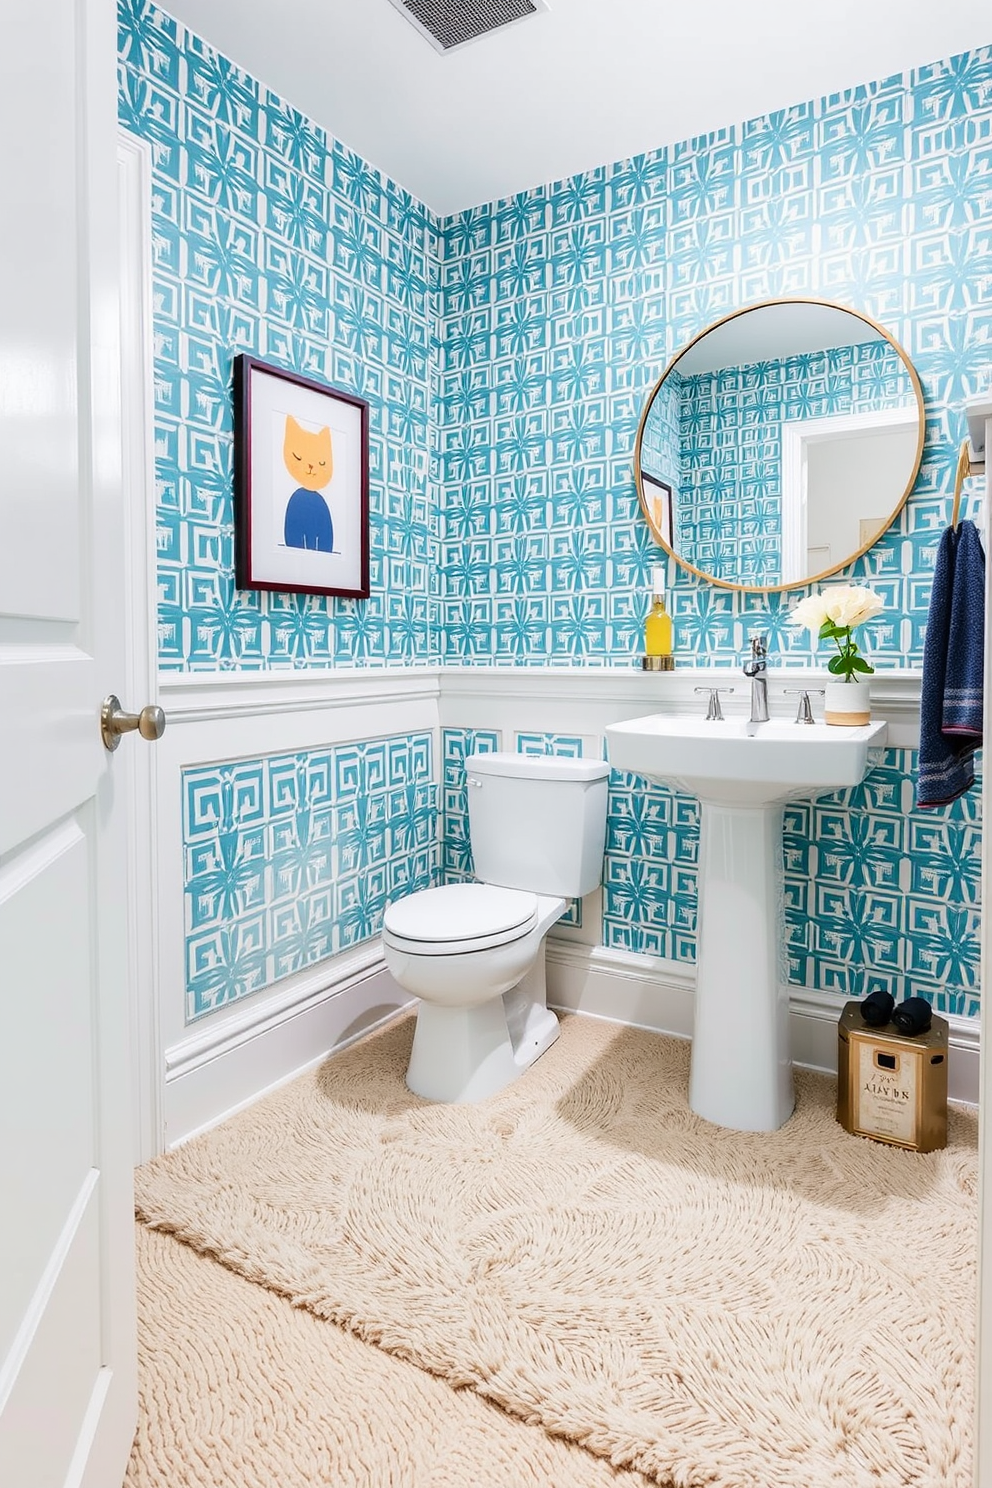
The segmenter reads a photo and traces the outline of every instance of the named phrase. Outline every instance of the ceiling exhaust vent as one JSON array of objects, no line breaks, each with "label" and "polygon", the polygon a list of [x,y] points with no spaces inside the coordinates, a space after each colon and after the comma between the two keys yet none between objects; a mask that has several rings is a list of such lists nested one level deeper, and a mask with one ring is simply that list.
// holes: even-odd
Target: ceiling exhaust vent
[{"label": "ceiling exhaust vent", "polygon": [[547,0],[390,0],[395,8],[401,12],[438,53],[448,53],[488,33],[548,9]]}]

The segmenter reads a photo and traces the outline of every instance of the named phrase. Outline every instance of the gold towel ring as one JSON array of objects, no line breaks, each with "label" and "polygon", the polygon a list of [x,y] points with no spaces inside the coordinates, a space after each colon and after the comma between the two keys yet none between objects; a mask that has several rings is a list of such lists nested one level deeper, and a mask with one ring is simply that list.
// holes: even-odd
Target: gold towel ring
[{"label": "gold towel ring", "polygon": [[956,528],[958,524],[959,511],[963,485],[965,479],[972,475],[981,473],[985,468],[985,461],[972,462],[969,439],[965,439],[960,448],[956,470],[951,518],[951,527]]}]

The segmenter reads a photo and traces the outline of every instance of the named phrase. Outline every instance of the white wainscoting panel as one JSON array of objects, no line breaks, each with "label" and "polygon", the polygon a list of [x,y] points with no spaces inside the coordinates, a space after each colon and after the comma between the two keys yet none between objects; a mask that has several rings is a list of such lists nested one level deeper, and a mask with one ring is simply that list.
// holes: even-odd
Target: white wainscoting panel
[{"label": "white wainscoting panel", "polygon": [[154,945],[158,1007],[154,1078],[161,1092],[157,1130],[144,1135],[140,1158],[146,1159],[218,1120],[404,1006],[405,997],[385,973],[377,938],[346,955],[330,958],[188,1024],[186,1018],[185,918],[182,771],[196,765],[240,760],[372,738],[430,732],[437,771],[437,672],[413,668],[360,673],[160,675],[160,699],[168,717],[166,733],[155,747],[158,893]]},{"label": "white wainscoting panel", "polygon": [[[713,680],[710,669],[685,667],[667,676],[615,669],[466,667],[386,669],[362,672],[160,675],[159,694],[170,724],[156,751],[157,885],[155,940],[158,1038],[154,1078],[160,1089],[161,1129],[148,1136],[142,1157],[190,1137],[403,1009],[406,997],[386,974],[377,938],[186,1025],[181,774],[188,767],[419,731],[432,732],[437,780],[443,768],[439,731],[444,727],[499,730],[504,748],[513,749],[518,732],[581,735],[584,753],[600,755],[606,724],[651,711],[688,711],[703,706],[694,689]],[[692,1036],[694,966],[607,948],[598,943],[601,906],[598,894],[585,902],[581,927],[564,926],[548,946],[549,993],[556,1007],[684,1037]],[[790,990],[793,1049],[798,1064],[835,1072],[837,999],[794,987]],[[890,723],[889,745],[909,748],[918,742],[919,676],[911,672],[887,671],[872,678],[873,712]],[[974,1101],[978,1090],[978,1019],[952,1019],[951,1085],[953,1098]],[[769,678],[772,715],[792,715],[796,700],[784,696],[784,687],[817,686],[819,673],[785,669]],[[746,711],[746,681],[731,670],[721,669],[717,680],[738,690],[725,701],[728,713]]]}]

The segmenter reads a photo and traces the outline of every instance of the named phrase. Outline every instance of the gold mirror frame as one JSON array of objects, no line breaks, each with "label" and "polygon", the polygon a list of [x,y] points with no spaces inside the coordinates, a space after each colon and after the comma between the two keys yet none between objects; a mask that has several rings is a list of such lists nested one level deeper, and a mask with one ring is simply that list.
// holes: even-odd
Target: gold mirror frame
[{"label": "gold mirror frame", "polygon": [[[672,358],[648,395],[638,424],[634,454],[634,474],[639,504],[654,541],[684,569],[716,586],[739,592],[767,594],[809,587],[849,566],[869,550],[890,527],[904,506],[914,486],[919,473],[926,432],[923,390],[918,374],[904,349],[884,326],[863,312],[835,302],[812,296],[797,296],[768,299],[745,306],[713,321],[682,346]],[[838,563],[804,579],[775,585],[758,585],[739,583],[716,577],[690,563],[678,553],[656,528],[646,504],[641,467],[641,453],[644,431],[652,405],[662,385],[684,355],[710,332],[746,314],[764,308],[789,304],[821,306],[850,314],[875,330],[895,351],[906,369],[917,401],[918,419],[917,445],[912,470],[904,491],[884,523],[864,545]]]}]

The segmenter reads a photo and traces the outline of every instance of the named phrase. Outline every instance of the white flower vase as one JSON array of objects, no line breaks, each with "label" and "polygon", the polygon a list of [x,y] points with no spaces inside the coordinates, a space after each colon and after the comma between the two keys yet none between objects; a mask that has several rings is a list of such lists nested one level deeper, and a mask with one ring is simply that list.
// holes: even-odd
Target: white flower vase
[{"label": "white flower vase", "polygon": [[827,724],[846,726],[856,726],[868,724],[871,720],[870,701],[870,684],[866,678],[838,679],[831,678],[826,681],[824,707],[824,719]]}]

